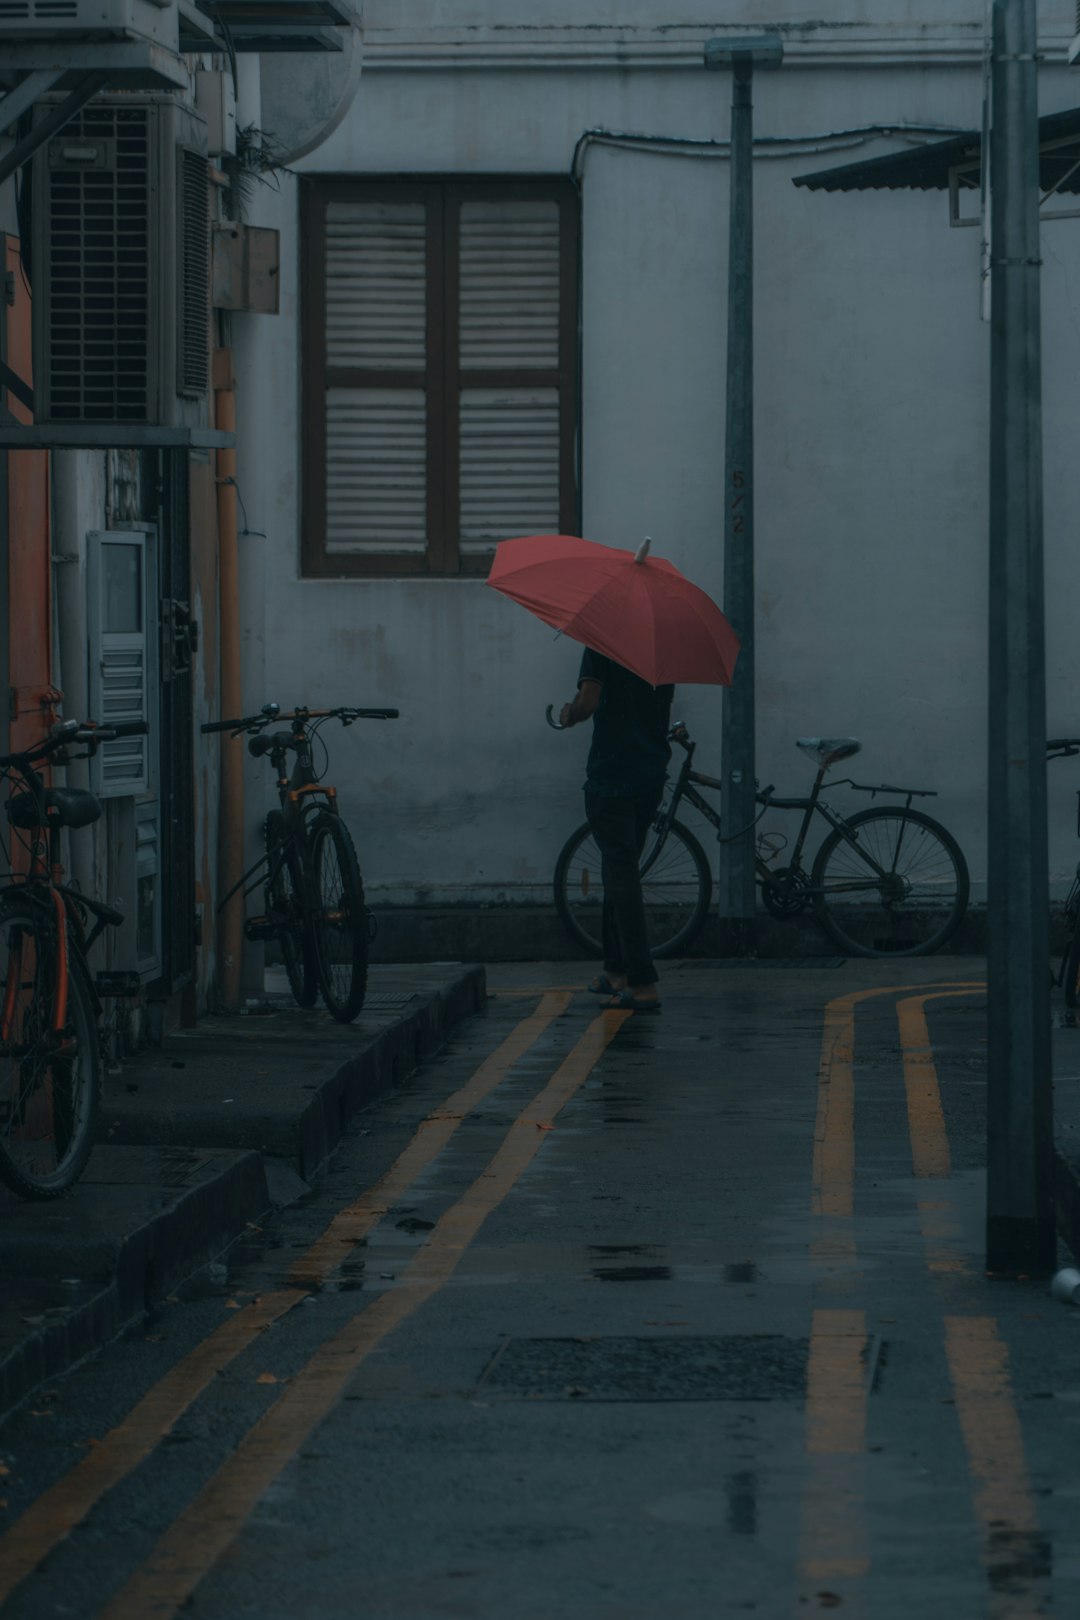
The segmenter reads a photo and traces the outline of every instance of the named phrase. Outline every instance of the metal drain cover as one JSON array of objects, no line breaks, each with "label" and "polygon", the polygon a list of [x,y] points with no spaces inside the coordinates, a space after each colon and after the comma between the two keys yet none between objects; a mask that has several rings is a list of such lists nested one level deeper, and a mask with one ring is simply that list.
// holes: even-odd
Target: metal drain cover
[{"label": "metal drain cover", "polygon": [[416,992],[376,992],[367,995],[364,1002],[365,1009],[374,1011],[381,1010],[393,1010],[403,1007],[416,998]]},{"label": "metal drain cover", "polygon": [[804,1398],[809,1341],[774,1335],[507,1339],[496,1353],[479,1381],[484,1393],[501,1399],[621,1401],[760,1401]]}]

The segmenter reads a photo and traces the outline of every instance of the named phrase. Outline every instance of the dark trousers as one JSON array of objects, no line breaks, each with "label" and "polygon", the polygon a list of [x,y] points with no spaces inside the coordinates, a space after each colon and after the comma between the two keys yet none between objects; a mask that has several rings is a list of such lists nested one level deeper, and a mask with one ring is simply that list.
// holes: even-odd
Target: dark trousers
[{"label": "dark trousers", "polygon": [[601,854],[604,897],[602,920],[603,966],[607,973],[625,974],[631,986],[656,983],[658,976],[649,951],[646,922],[639,871],[639,861],[651,824],[663,794],[662,788],[634,797],[611,798],[585,793],[586,818]]}]

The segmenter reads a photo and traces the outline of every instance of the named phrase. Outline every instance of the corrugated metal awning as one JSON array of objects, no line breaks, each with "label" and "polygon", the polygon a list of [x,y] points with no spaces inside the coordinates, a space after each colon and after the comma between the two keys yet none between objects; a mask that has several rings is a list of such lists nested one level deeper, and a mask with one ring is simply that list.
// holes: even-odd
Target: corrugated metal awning
[{"label": "corrugated metal awning", "polygon": [[[889,156],[839,166],[795,177],[793,184],[813,190],[842,191],[873,189],[949,190],[951,172],[959,166],[977,166],[980,159],[981,131],[970,131]],[[1039,120],[1040,148],[1040,185],[1042,190],[1080,193],[1080,107],[1045,116]]]}]

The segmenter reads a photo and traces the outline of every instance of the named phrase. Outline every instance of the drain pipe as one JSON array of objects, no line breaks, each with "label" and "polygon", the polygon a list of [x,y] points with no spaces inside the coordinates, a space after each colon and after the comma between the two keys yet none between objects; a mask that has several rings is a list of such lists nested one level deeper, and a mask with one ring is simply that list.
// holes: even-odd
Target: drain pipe
[{"label": "drain pipe", "polygon": [[[239,571],[235,448],[216,451],[216,483],[218,538],[220,670],[220,711],[225,718],[243,713],[238,582]],[[227,893],[242,875],[244,848],[243,751],[235,739],[223,732],[220,752],[219,893]],[[221,914],[218,937],[218,979],[220,1004],[229,1011],[239,1008],[243,945],[244,900],[241,892],[235,893]],[[222,348],[213,353],[216,428],[236,434],[236,407],[232,349]]]}]

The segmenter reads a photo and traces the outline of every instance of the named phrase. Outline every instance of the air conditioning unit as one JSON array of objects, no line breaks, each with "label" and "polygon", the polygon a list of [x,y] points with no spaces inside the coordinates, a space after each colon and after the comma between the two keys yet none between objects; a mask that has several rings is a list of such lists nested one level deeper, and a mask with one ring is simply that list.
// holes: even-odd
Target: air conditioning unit
[{"label": "air conditioning unit", "polygon": [[39,423],[193,428],[207,424],[209,377],[209,191],[205,122],[188,106],[170,98],[129,95],[96,97],[34,156],[32,267],[35,417]]},{"label": "air conditioning unit", "polygon": [[149,40],[175,53],[178,48],[178,7],[175,0],[0,0],[0,41],[28,40],[52,43],[122,39]]}]

